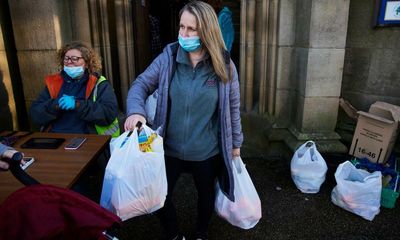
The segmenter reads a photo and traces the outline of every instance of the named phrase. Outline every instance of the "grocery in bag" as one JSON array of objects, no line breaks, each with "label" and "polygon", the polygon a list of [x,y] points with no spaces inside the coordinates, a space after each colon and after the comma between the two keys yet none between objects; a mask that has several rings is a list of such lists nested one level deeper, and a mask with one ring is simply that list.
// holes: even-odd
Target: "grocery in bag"
[{"label": "grocery in bag", "polygon": [[382,175],[380,171],[376,171],[372,173],[362,169],[357,169],[351,162],[347,161],[339,165],[335,173],[335,177],[337,185],[333,190],[331,194],[331,199],[334,204],[342,208],[358,215],[368,220],[372,221],[375,216],[380,212],[380,205],[382,185]]},{"label": "grocery in bag", "polygon": [[218,183],[217,188],[215,204],[215,209],[218,215],[233,225],[245,229],[249,229],[254,227],[258,223],[262,216],[260,199],[243,162],[240,157],[236,157],[232,162],[232,167],[234,182],[234,197],[235,201],[233,202],[227,198],[221,190]]},{"label": "grocery in bag", "polygon": [[327,166],[325,161],[321,155],[318,151],[314,142],[312,141],[308,141],[297,149],[292,158],[291,163],[291,175],[294,182],[297,187],[301,192],[306,193],[316,193],[320,191],[320,187],[325,180],[327,170]]},{"label": "grocery in bag", "polygon": [[[136,127],[133,132],[126,132],[114,140],[110,143],[112,151],[105,173],[100,203],[103,207],[115,213],[123,220],[153,212],[163,207],[167,192],[167,183],[164,158],[163,141],[162,137],[145,125],[139,135]],[[144,140],[143,132],[147,138]]]}]

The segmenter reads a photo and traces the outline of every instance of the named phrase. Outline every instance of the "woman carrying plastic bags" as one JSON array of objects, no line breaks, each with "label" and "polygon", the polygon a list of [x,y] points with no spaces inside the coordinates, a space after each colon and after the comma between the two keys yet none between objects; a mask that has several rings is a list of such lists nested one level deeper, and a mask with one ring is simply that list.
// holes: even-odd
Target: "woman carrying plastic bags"
[{"label": "woman carrying plastic bags", "polygon": [[125,130],[132,130],[138,121],[146,122],[145,101],[148,96],[158,89],[157,107],[153,124],[154,129],[162,127],[161,135],[165,140],[166,167],[168,183],[168,193],[164,208],[160,210],[159,215],[163,226],[166,231],[167,239],[184,239],[180,231],[176,211],[171,200],[175,184],[182,172],[188,172],[193,176],[198,194],[198,213],[195,231],[195,239],[206,239],[209,221],[214,210],[215,190],[215,181],[218,176],[222,191],[232,200],[234,187],[231,163],[233,156],[239,156],[243,137],[241,128],[239,83],[236,69],[226,50],[215,12],[211,6],[201,1],[192,1],[183,7],[180,13],[180,29],[177,35],[179,41],[168,45],[164,50],[134,82],[128,94],[127,103],[127,119],[125,123]]}]

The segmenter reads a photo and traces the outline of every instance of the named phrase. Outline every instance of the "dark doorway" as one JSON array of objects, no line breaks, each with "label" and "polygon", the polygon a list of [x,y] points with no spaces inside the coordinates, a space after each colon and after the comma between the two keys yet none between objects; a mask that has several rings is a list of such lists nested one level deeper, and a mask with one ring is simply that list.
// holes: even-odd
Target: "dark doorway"
[{"label": "dark doorway", "polygon": [[[182,7],[186,4],[187,0],[170,0],[166,1],[154,0],[149,0],[149,16],[153,17],[156,22],[149,21],[150,25],[150,28],[151,39],[155,39],[153,34],[159,34],[160,44],[163,47],[156,46],[152,51],[153,57],[160,53],[165,45],[172,42],[177,41],[178,34],[179,16],[179,12]],[[160,31],[151,31],[157,29]]]},{"label": "dark doorway", "polygon": [[[161,41],[161,44],[163,47],[169,43],[177,41],[179,28],[179,12],[184,5],[190,1],[186,0],[149,0],[149,14],[155,18],[159,21],[159,33]],[[235,32],[235,36],[233,44],[231,53],[231,57],[235,63],[238,68],[239,61],[239,47],[240,31],[239,33],[240,25],[240,1],[234,0],[203,0],[210,4],[214,7],[217,13],[224,7],[228,7],[232,12],[233,19]],[[158,51],[153,51],[152,56],[156,56],[163,50],[158,47]],[[153,38],[151,34],[150,32],[150,37]]]}]

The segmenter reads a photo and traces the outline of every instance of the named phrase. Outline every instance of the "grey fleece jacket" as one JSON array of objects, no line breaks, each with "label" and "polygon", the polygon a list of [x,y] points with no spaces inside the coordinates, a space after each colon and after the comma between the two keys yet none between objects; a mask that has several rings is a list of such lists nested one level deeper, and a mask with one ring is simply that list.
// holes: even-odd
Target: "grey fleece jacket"
[{"label": "grey fleece jacket", "polygon": [[[169,88],[173,74],[175,70],[177,49],[180,45],[176,42],[166,46],[163,51],[151,64],[143,73],[139,75],[130,88],[127,99],[127,116],[134,114],[139,114],[146,117],[145,106],[145,102],[148,96],[158,89],[159,95],[157,102],[157,107],[153,125],[154,130],[161,127],[161,135],[164,136],[167,123],[167,117],[169,109],[169,99],[168,101]],[[220,152],[224,160],[224,166],[218,178],[221,189],[230,200],[234,201],[234,184],[232,172],[232,149],[241,147],[243,140],[240,113],[240,95],[238,77],[235,65],[230,59],[227,52],[226,57],[227,68],[230,65],[231,79],[226,84],[219,80],[218,87],[218,95],[219,99],[218,112],[220,131],[221,132],[219,142],[220,148]]]}]

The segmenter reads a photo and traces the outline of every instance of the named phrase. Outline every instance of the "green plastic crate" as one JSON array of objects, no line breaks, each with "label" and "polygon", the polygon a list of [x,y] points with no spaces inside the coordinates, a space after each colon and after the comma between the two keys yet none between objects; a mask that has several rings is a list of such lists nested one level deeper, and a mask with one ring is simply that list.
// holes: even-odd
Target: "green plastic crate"
[{"label": "green plastic crate", "polygon": [[391,189],[387,188],[382,188],[381,197],[381,206],[382,206],[386,208],[394,208],[396,203],[396,201],[399,195],[399,193]]},{"label": "green plastic crate", "polygon": [[382,188],[381,195],[381,206],[385,207],[386,208],[394,208],[396,203],[397,198],[399,197],[399,193],[397,191],[396,193],[398,181],[399,179],[399,175],[397,175],[395,185],[394,190],[389,188]]}]

